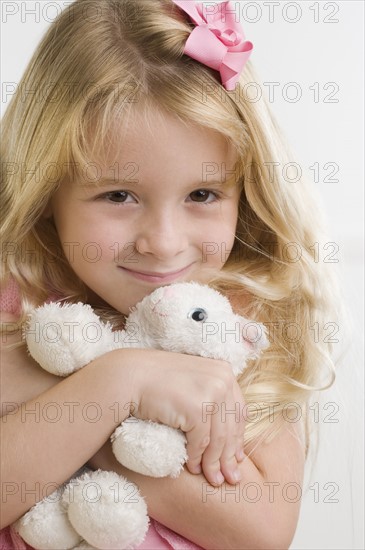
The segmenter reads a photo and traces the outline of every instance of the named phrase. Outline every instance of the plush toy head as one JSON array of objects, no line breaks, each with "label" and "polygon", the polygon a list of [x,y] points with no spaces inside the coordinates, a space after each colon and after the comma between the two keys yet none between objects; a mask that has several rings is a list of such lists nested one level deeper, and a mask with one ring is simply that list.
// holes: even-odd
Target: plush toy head
[{"label": "plush toy head", "polygon": [[142,300],[133,310],[127,319],[126,330],[133,329],[138,339],[151,347],[171,351],[220,359],[230,362],[236,376],[244,369],[246,359],[258,357],[260,353],[267,345],[266,331],[263,325],[246,319],[234,313],[228,299],[220,293],[207,286],[196,283],[178,283],[173,285],[159,288]]}]

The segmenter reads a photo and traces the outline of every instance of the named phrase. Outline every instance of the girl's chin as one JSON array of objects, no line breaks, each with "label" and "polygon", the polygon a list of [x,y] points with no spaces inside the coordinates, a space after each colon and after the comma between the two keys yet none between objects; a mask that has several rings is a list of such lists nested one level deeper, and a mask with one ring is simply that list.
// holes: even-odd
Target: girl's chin
[{"label": "girl's chin", "polygon": [[[136,281],[136,287],[128,289],[126,291],[127,296],[124,297],[123,304],[117,304],[118,300],[110,302],[105,299],[89,287],[87,287],[87,301],[93,308],[107,309],[105,310],[112,309],[121,313],[121,315],[127,316],[132,308],[146,296],[152,293],[156,288],[174,283],[167,282],[158,284],[144,283],[144,281]],[[195,282],[201,284],[209,284],[210,281],[219,274],[220,268],[202,267],[200,270],[196,270],[179,280],[180,283],[187,282]],[[125,298],[128,296],[131,299],[131,303],[125,303]]]}]

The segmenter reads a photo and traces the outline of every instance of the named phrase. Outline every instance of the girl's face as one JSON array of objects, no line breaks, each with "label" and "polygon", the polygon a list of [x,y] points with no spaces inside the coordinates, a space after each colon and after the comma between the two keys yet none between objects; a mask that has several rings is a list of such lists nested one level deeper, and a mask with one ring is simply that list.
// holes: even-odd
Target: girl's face
[{"label": "girl's face", "polygon": [[53,196],[50,206],[63,249],[74,271],[91,291],[90,296],[97,297],[122,313],[129,314],[129,309],[157,287],[175,282],[194,280],[204,283],[208,281],[209,268],[221,269],[228,258],[234,242],[240,191],[236,183],[239,178],[235,170],[236,155],[219,133],[196,126],[186,126],[173,116],[150,111],[148,122],[136,113],[127,131],[113,133],[112,148],[108,151],[111,163],[95,160],[94,164],[83,169],[84,179],[73,183],[65,182]]}]

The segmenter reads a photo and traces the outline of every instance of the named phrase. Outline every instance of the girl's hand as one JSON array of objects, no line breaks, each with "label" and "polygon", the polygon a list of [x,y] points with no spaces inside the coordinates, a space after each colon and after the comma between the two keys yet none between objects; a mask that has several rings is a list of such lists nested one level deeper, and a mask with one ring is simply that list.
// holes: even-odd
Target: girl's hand
[{"label": "girl's hand", "polygon": [[143,362],[139,358],[133,366],[133,401],[137,406],[137,410],[133,412],[134,416],[143,419],[148,419],[180,429],[186,433],[188,460],[187,467],[191,473],[198,473],[202,471],[209,482],[214,485],[219,485],[225,481],[234,484],[241,480],[237,462],[243,460],[244,403],[241,391],[230,366],[227,362],[182,354],[155,350],[132,350],[138,353],[144,353]]}]

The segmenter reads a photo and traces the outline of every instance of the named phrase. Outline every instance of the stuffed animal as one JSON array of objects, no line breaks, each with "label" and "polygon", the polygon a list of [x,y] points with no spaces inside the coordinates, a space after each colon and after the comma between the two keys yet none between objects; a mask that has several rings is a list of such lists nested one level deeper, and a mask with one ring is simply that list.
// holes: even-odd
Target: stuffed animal
[{"label": "stuffed animal", "polygon": [[[111,350],[123,348],[153,348],[224,360],[230,363],[236,377],[242,372],[248,359],[257,357],[268,344],[265,327],[233,313],[229,300],[211,287],[194,283],[179,283],[158,288],[134,307],[126,320],[124,331],[114,331],[110,323],[101,321],[89,305],[52,302],[35,309],[31,315],[25,335],[30,355],[47,371],[60,376],[67,376],[83,367],[97,357]],[[136,485],[114,472],[84,470],[36,505],[13,525],[24,540],[37,549],[44,550],[79,548],[126,549],[137,547],[145,537],[149,524],[146,504]],[[163,425],[129,416],[111,436],[113,451],[118,461],[129,469],[153,477],[178,476],[187,460],[185,435],[182,431]]]}]

